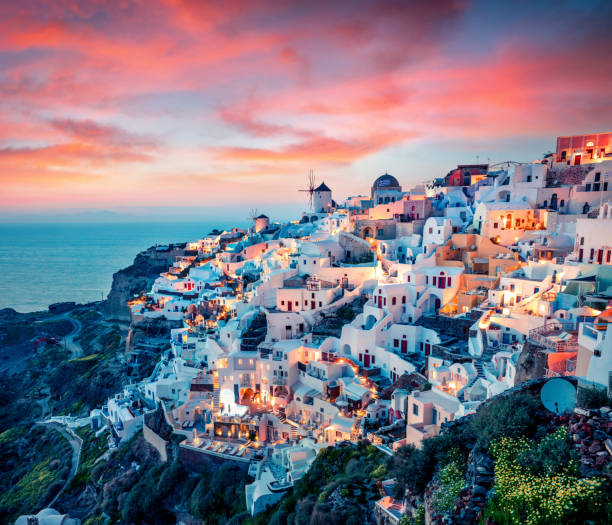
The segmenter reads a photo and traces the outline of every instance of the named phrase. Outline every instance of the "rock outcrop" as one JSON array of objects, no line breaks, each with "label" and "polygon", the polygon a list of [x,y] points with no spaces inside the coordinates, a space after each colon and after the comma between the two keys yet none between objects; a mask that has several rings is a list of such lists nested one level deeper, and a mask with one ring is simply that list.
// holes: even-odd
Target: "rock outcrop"
[{"label": "rock outcrop", "polygon": [[518,359],[516,369],[516,376],[515,383],[518,384],[534,379],[541,378],[546,376],[547,360],[547,355],[541,347],[534,345],[529,342],[526,342],[523,347]]},{"label": "rock outcrop", "polygon": [[161,272],[167,271],[170,265],[174,262],[176,257],[184,255],[185,251],[185,244],[175,244],[164,248],[152,247],[137,255],[132,265],[117,272],[113,275],[113,281],[110,293],[102,306],[102,310],[108,319],[130,321],[130,316],[127,302],[138,294],[148,292],[154,281]]}]

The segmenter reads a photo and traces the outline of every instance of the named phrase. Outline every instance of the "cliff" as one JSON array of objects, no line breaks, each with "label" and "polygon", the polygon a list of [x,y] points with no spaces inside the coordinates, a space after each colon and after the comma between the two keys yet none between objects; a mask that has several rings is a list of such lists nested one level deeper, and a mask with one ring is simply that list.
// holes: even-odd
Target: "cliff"
[{"label": "cliff", "polygon": [[547,360],[547,355],[542,348],[527,342],[526,342],[519,356],[516,367],[516,375],[515,382],[518,386],[521,383],[534,379],[541,378],[546,376]]},{"label": "cliff", "polygon": [[132,265],[119,271],[114,274],[111,289],[106,300],[102,306],[102,310],[107,318],[112,319],[129,321],[130,317],[127,302],[136,295],[149,291],[154,281],[161,272],[167,271],[170,265],[174,262],[176,257],[184,255],[185,251],[185,244],[175,244],[163,249],[152,247],[140,253],[136,256]]}]

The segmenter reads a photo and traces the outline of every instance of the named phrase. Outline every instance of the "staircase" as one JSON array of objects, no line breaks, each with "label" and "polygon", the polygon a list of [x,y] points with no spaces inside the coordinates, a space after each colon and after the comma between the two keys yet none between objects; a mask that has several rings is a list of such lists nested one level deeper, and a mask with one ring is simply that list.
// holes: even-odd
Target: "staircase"
[{"label": "staircase", "polygon": [[485,378],[484,370],[483,365],[481,361],[477,361],[473,360],[472,363],[476,370],[476,376],[463,388],[461,390],[457,397],[461,402],[465,402],[465,393],[466,389],[471,388],[474,384],[479,378]]},{"label": "staircase", "polygon": [[219,409],[220,405],[220,390],[219,377],[218,372],[215,371],[213,374],[213,406],[216,413]]}]

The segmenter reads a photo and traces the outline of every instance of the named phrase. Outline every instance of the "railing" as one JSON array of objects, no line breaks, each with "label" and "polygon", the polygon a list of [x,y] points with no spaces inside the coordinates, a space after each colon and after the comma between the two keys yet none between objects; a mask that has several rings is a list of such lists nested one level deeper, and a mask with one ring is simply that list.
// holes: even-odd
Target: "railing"
[{"label": "railing", "polygon": [[[558,352],[569,351],[577,351],[578,347],[576,330],[578,325],[575,321],[555,319],[549,320],[542,326],[530,330],[528,337],[529,341],[547,348]],[[550,339],[558,333],[563,331],[568,332],[572,332],[569,339],[561,341],[557,341]]]},{"label": "railing", "polygon": [[582,335],[586,336],[593,339],[598,340],[599,338],[600,331],[595,328],[593,323],[583,323],[582,326]]}]

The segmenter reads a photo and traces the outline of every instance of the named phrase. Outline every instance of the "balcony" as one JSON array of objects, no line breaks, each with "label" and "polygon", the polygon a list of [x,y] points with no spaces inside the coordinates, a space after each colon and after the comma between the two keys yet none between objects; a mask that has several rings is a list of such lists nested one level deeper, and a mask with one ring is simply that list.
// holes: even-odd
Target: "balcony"
[{"label": "balcony", "polygon": [[554,319],[556,320],[548,320],[543,326],[530,330],[528,337],[529,341],[538,345],[542,346],[551,351],[558,352],[578,351],[578,335],[576,329],[576,322],[572,322]]}]

